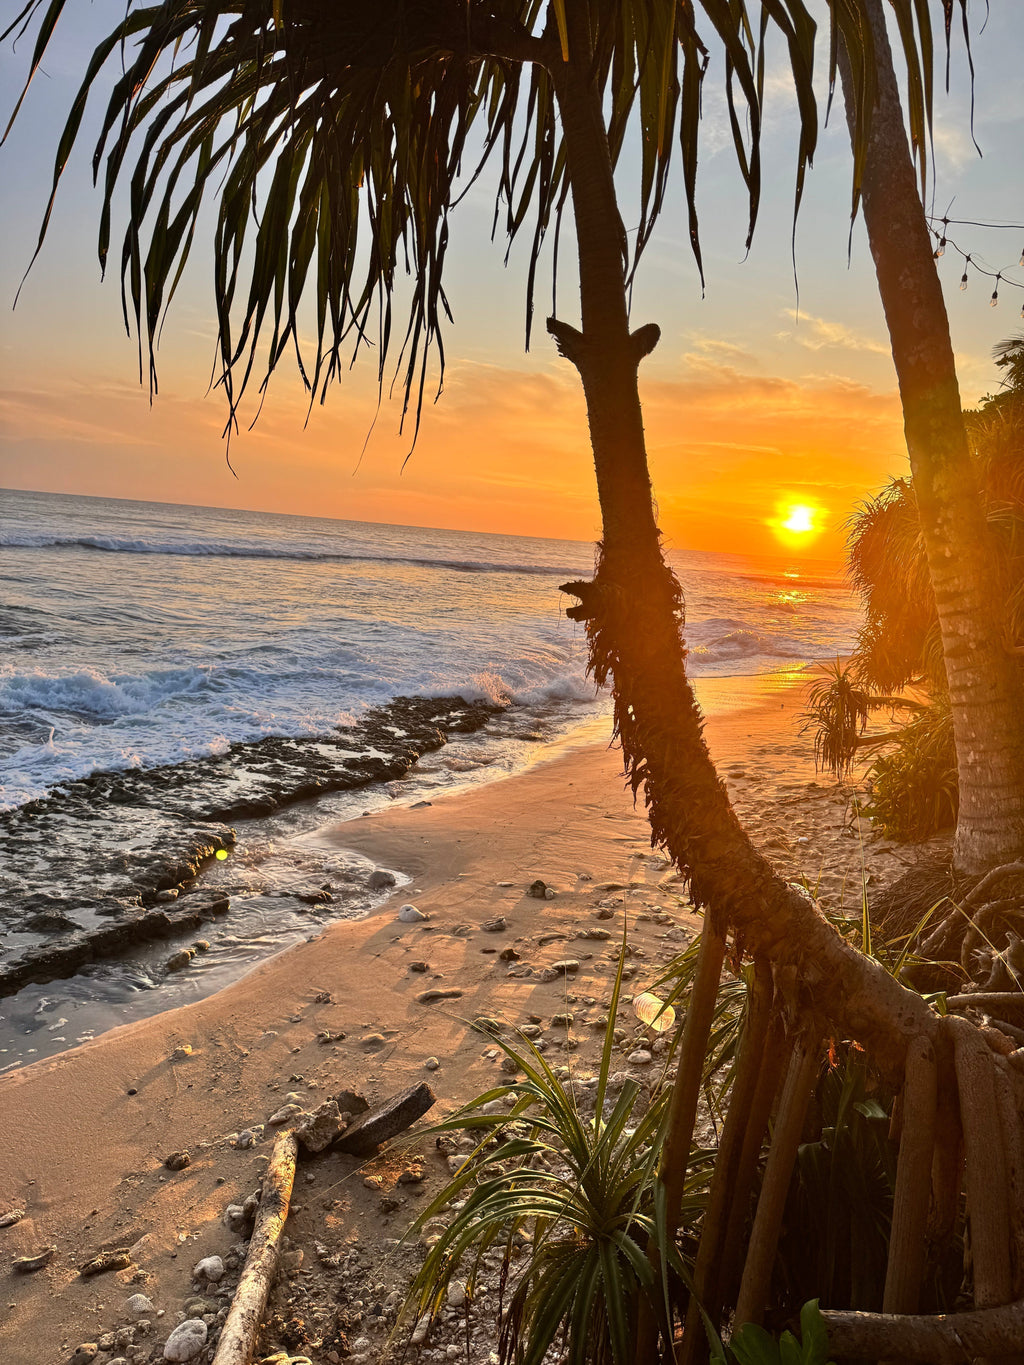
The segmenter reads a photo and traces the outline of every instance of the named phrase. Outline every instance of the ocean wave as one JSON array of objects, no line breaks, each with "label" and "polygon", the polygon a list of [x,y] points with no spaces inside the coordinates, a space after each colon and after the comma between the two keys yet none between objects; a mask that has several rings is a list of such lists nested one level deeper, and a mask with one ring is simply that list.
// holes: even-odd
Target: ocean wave
[{"label": "ocean wave", "polygon": [[729,662],[759,657],[766,658],[807,658],[807,644],[784,637],[772,636],[748,629],[737,629],[693,645],[690,649],[690,656],[706,663]]},{"label": "ocean wave", "polygon": [[81,549],[113,554],[160,555],[178,557],[240,559],[260,559],[314,563],[349,562],[396,564],[469,573],[513,574],[553,577],[570,577],[580,572],[580,566],[539,565],[521,562],[503,562],[424,556],[349,551],[323,550],[307,547],[278,547],[264,544],[158,541],[130,539],[93,535],[32,534],[16,532],[0,534],[0,547],[30,549]]},{"label": "ocean wave", "polygon": [[51,675],[39,670],[17,672],[3,665],[0,669],[0,715],[13,716],[32,711],[59,712],[94,721],[101,721],[148,714],[166,700],[195,694],[207,688],[214,670],[209,665],[161,670],[141,675],[106,675],[94,668],[86,668],[67,675]]}]

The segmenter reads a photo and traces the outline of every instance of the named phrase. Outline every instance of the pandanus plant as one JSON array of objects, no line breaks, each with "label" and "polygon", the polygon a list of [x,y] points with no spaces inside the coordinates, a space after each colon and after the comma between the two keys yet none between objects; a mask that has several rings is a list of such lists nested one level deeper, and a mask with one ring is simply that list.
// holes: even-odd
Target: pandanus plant
[{"label": "pandanus plant", "polygon": [[[95,50],[56,152],[54,192],[81,130],[87,100],[114,68],[93,163],[103,183],[99,252],[107,263],[117,186],[127,185],[129,221],[120,246],[122,296],[155,388],[154,343],[197,233],[202,202],[215,198],[214,293],[229,430],[252,379],[261,385],[291,351],[315,401],[372,334],[382,381],[394,361],[417,425],[434,355],[443,369],[444,269],[462,165],[497,168],[497,213],[509,236],[529,233],[528,338],[540,245],[571,204],[578,252],[581,326],[552,316],[547,328],[583,383],[604,530],[593,580],[567,585],[586,629],[594,678],[611,686],[616,727],[632,788],[649,809],[653,842],[668,850],[706,916],[658,1174],[669,1239],[679,1219],[707,1038],[729,937],[735,954],[753,958],[759,990],[741,1052],[696,1269],[696,1291],[717,1316],[731,1302],[739,1322],[762,1317],[801,1123],[826,1036],[855,1037],[882,1071],[906,1080],[887,1310],[916,1307],[933,1160],[940,1175],[936,1198],[954,1200],[962,1132],[978,1308],[1007,1303],[1019,1291],[1023,1258],[1009,1259],[1024,1224],[1016,1184],[1018,1072],[965,1020],[942,1018],[849,944],[753,845],[731,807],[702,735],[703,720],[686,675],[682,591],[662,557],[644,439],[637,369],[659,340],[655,324],[630,328],[628,288],[661,213],[673,164],[682,175],[691,248],[702,270],[696,195],[701,91],[713,52],[722,61],[734,147],[749,197],[748,239],[758,214],[765,41],[782,40],[798,102],[795,206],[818,138],[818,111],[812,77],[815,25],[802,0],[376,0],[373,5],[312,0],[167,0],[129,9]],[[937,283],[915,305],[930,365],[946,378],[939,425],[913,385],[923,338],[894,324],[893,337],[912,362],[901,378],[914,458],[935,464],[928,485],[932,572],[946,572],[944,536],[952,535],[959,576],[942,579],[950,695],[971,721],[962,733],[988,786],[1002,795],[994,817],[980,799],[961,803],[964,865],[984,864],[1020,847],[1024,800],[1015,694],[1007,695],[992,607],[973,590],[988,587],[984,547],[958,519],[965,491],[950,397],[956,382]],[[912,234],[897,241],[901,270],[910,251],[920,285],[924,228],[878,0],[831,0],[830,89],[842,57],[854,146],[853,207],[864,193],[881,286],[896,300],[903,283],[884,264],[886,196]],[[892,0],[907,61],[910,128],[922,168],[931,106],[933,33],[927,0]],[[37,72],[65,0],[30,0],[9,32],[35,31],[30,71]],[[643,1301],[635,1334],[637,1362],[673,1355],[674,1325]],[[639,148],[639,192],[625,233],[614,172],[628,141]],[[773,1110],[778,1111],[746,1255],[746,1195]],[[299,301],[313,295],[315,349],[300,344]],[[395,317],[395,285],[405,270],[413,276],[407,317]],[[695,1360],[704,1348],[692,1311],[682,1350]],[[956,0],[943,0],[947,39]]]}]

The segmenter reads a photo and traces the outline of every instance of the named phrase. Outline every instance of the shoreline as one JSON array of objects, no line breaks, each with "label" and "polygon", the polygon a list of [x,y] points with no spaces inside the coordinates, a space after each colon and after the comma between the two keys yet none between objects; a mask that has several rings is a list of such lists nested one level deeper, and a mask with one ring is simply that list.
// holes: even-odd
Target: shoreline
[{"label": "shoreline", "polygon": [[[321,832],[318,838],[413,877],[378,910],[359,920],[337,921],[316,936],[266,959],[238,981],[197,1002],[113,1029],[90,1042],[0,1077],[0,1213],[24,1207],[25,1219],[0,1233],[0,1249],[9,1259],[57,1246],[51,1265],[34,1275],[10,1278],[0,1308],[0,1341],[25,1365],[50,1365],[81,1343],[124,1328],[126,1298],[141,1289],[164,1314],[137,1343],[142,1361],[191,1299],[191,1266],[203,1256],[223,1255],[233,1239],[221,1223],[222,1210],[258,1186],[274,1129],[249,1151],[231,1146],[230,1135],[262,1123],[295,1091],[309,1109],[346,1086],[374,1101],[426,1078],[438,1097],[431,1120],[497,1083],[500,1063],[470,1022],[481,1015],[515,1026],[536,1014],[557,1062],[580,1074],[593,1067],[602,1036],[591,1027],[609,990],[625,917],[636,971],[627,991],[645,989],[699,928],[672,867],[650,848],[648,824],[622,781],[620,755],[604,743],[569,749],[504,780],[482,784],[422,807],[395,807]],[[719,770],[752,837],[789,877],[803,876],[825,902],[858,907],[862,875],[880,883],[898,875],[916,854],[849,834],[842,790],[815,774],[809,742],[799,736],[798,684],[708,715],[706,733]],[[398,1171],[327,1153],[302,1165],[288,1232],[310,1263],[319,1244],[369,1263],[380,1282],[405,1291],[405,1264],[393,1246],[418,1210],[417,1190],[435,1194],[448,1169],[414,1134],[398,1146],[424,1156],[423,1184],[397,1185]],[[282,1284],[281,1295],[338,1295],[333,1273],[318,1263]],[[96,1280],[81,1280],[76,1268],[99,1249],[130,1248],[131,1266]],[[580,961],[579,974],[545,983],[541,969],[567,954]],[[423,924],[400,923],[394,916],[406,900],[430,916]],[[184,1149],[193,1155],[189,1168],[173,1174],[162,1166],[167,1154]],[[556,889],[554,900],[534,900],[524,893],[536,877]],[[601,915],[608,941],[575,938]],[[460,993],[426,1005],[416,997],[430,987]],[[552,1020],[566,1010],[576,1014],[570,1038]],[[501,915],[508,927],[489,933],[481,925]],[[504,947],[514,947],[519,961],[500,961]],[[330,1345],[314,1361],[332,1361]]]},{"label": "shoreline", "polygon": [[[118,840],[134,844],[136,861],[147,811],[109,803],[125,798],[94,792],[87,815],[103,811],[104,836],[95,850],[70,840],[71,866],[51,865],[52,887],[81,886],[97,897],[95,910],[78,914],[83,926],[69,936],[64,904],[45,894],[21,894],[24,906],[45,905],[37,920],[53,919],[65,927],[20,944],[17,909],[0,963],[0,1077],[40,1058],[59,1055],[116,1027],[184,1006],[233,984],[261,962],[336,921],[372,914],[387,897],[368,888],[369,865],[338,858],[317,842],[322,828],[401,805],[456,798],[495,781],[502,782],[590,744],[608,742],[611,715],[605,704],[570,729],[507,754],[502,736],[490,734],[492,716],[481,703],[446,716],[447,744],[422,729],[419,760],[404,756],[398,776],[290,805],[238,824],[236,840],[226,825],[188,822],[189,838],[205,841],[206,858],[217,845],[231,850],[229,861],[208,864],[197,873],[182,862],[183,887],[142,893],[142,907],[118,905],[108,870],[119,864]],[[694,680],[704,709],[712,718],[760,706],[801,686],[814,664],[757,674],[709,675]],[[41,864],[34,851],[48,830],[39,814],[22,829],[22,858],[37,876]],[[168,863],[158,831],[155,842],[146,839],[140,886],[153,881],[149,866]],[[150,780],[149,805],[160,801],[159,773]],[[194,953],[192,960],[168,972],[169,962],[182,963],[181,953]],[[385,864],[404,886],[403,868]],[[385,728],[378,724],[375,742],[385,743]],[[436,700],[421,708],[445,714]],[[496,764],[488,749],[496,743],[501,751]],[[334,895],[321,895],[322,886],[331,885]],[[209,945],[195,955],[194,942]],[[8,869],[17,885],[17,864]]]}]

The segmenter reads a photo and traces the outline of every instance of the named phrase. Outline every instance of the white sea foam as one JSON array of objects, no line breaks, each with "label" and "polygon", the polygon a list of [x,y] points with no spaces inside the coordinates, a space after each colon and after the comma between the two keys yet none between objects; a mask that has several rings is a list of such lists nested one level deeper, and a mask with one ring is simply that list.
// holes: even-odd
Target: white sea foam
[{"label": "white sea foam", "polygon": [[[601,703],[587,674],[585,632],[566,618],[559,583],[592,570],[592,545],[32,494],[6,494],[0,509],[0,545],[9,592],[0,612],[0,633],[9,647],[0,670],[0,767],[5,783],[0,804],[15,805],[57,784],[99,770],[171,764],[270,736],[321,736],[397,695],[466,697],[510,704],[509,726],[555,735],[583,722]],[[695,675],[764,671],[790,661],[825,657],[851,643],[857,622],[847,591],[835,579],[720,557],[679,554],[673,560],[685,590],[690,668]],[[489,763],[486,736],[473,745],[465,762]]]}]

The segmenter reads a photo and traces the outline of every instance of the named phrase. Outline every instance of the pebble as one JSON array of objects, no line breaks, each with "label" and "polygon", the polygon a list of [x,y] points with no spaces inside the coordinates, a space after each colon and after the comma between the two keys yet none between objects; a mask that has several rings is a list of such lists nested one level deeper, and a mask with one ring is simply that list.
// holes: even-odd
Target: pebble
[{"label": "pebble", "polygon": [[414,961],[409,964],[409,971],[415,973],[425,973],[429,971],[429,964],[424,961]]},{"label": "pebble", "polygon": [[175,1171],[179,1171],[188,1167],[191,1163],[191,1154],[186,1150],[173,1152],[166,1157],[164,1161],[164,1165],[168,1170]]},{"label": "pebble", "polygon": [[382,869],[375,869],[369,876],[367,884],[370,890],[379,890],[396,886],[396,877],[392,872]]},{"label": "pebble", "polygon": [[570,1012],[555,1014],[551,1021],[553,1027],[571,1027],[574,1022],[574,1014]]},{"label": "pebble", "polygon": [[174,1049],[171,1055],[171,1062],[177,1062],[183,1061],[193,1055],[193,1049],[191,1044],[186,1043],[179,1046]]},{"label": "pebble", "polygon": [[20,1208],[11,1210],[0,1217],[0,1229],[9,1227],[15,1225],[25,1217],[26,1210]]},{"label": "pebble", "polygon": [[297,1117],[303,1113],[302,1107],[294,1103],[287,1103],[267,1119],[268,1125],[275,1126],[280,1126],[286,1124],[292,1119]]},{"label": "pebble", "polygon": [[180,970],[189,965],[194,954],[194,949],[182,949],[170,956],[165,963],[166,969],[171,972]]},{"label": "pebble", "polygon": [[430,1315],[426,1314],[418,1320],[414,1329],[410,1340],[412,1345],[416,1346],[422,1345],[426,1338],[430,1328],[432,1319]]},{"label": "pebble", "polygon": [[205,939],[199,939],[194,942],[193,947],[196,951],[205,952],[209,950],[211,945],[209,941]]},{"label": "pebble", "polygon": [[306,1115],[295,1130],[295,1135],[304,1148],[311,1153],[318,1153],[324,1150],[344,1132],[348,1126],[348,1120],[342,1118],[337,1101],[329,1098],[311,1113]]},{"label": "pebble", "polygon": [[483,922],[480,927],[483,931],[494,933],[504,931],[507,927],[507,919],[503,916],[499,916]]},{"label": "pebble", "polygon": [[441,989],[435,988],[420,992],[416,998],[419,1003],[428,1004],[447,999],[457,999],[463,995],[463,990],[456,988]]},{"label": "pebble", "polygon": [[417,907],[411,904],[406,904],[401,907],[397,916],[398,921],[405,923],[413,923],[425,921],[428,917],[425,913],[421,912]]},{"label": "pebble", "polygon": [[187,1362],[199,1355],[206,1343],[208,1331],[206,1323],[201,1319],[187,1319],[172,1330],[164,1347],[163,1359],[174,1362]]},{"label": "pebble", "polygon": [[193,1276],[197,1279],[204,1279],[209,1282],[216,1283],[222,1279],[225,1273],[225,1265],[219,1256],[213,1255],[202,1259],[196,1264],[193,1270]]},{"label": "pebble", "polygon": [[466,1287],[464,1283],[457,1281],[451,1281],[448,1287],[447,1299],[449,1307],[460,1308],[465,1304],[467,1296]]},{"label": "pebble", "polygon": [[45,1248],[37,1254],[19,1257],[12,1262],[12,1272],[22,1274],[32,1273],[45,1267],[52,1259],[56,1252],[56,1246],[50,1246]]},{"label": "pebble", "polygon": [[89,1342],[80,1344],[73,1353],[69,1359],[69,1365],[90,1365],[90,1362],[94,1361],[99,1349],[98,1343]]},{"label": "pebble", "polygon": [[541,880],[537,878],[530,886],[527,893],[530,897],[538,899],[545,899],[547,890],[546,884]]},{"label": "pebble", "polygon": [[440,1063],[438,1057],[432,1056],[426,1059],[423,1067],[429,1071],[435,1071],[439,1069]]},{"label": "pebble", "polygon": [[633,1065],[642,1066],[650,1064],[653,1060],[652,1053],[644,1049],[638,1049],[628,1055],[627,1062]]},{"label": "pebble", "polygon": [[131,1296],[126,1302],[125,1306],[126,1310],[134,1316],[143,1316],[154,1311],[154,1306],[150,1299],[144,1294],[139,1293]]},{"label": "pebble", "polygon": [[254,1146],[257,1140],[256,1135],[251,1129],[246,1129],[239,1133],[233,1144],[236,1148],[244,1150]]}]

